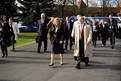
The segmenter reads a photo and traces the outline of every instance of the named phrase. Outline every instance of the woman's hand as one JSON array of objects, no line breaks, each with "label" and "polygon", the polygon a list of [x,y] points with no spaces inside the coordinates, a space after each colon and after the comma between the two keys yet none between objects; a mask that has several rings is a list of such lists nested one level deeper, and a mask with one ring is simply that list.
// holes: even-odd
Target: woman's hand
[{"label": "woman's hand", "polygon": [[54,27],[50,28],[53,30],[51,31],[54,31]]},{"label": "woman's hand", "polygon": [[60,45],[61,44],[64,42],[60,41]]},{"label": "woman's hand", "polygon": [[1,27],[0,30],[1,31],[2,31]]}]

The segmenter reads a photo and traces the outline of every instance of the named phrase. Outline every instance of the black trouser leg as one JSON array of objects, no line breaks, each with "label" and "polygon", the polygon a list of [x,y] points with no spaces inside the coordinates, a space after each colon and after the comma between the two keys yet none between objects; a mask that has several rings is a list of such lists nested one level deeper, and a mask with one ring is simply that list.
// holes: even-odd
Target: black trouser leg
[{"label": "black trouser leg", "polygon": [[110,42],[113,47],[115,44],[115,32],[111,32],[110,35]]},{"label": "black trouser leg", "polygon": [[110,34],[110,43],[112,46],[112,31]]},{"label": "black trouser leg", "polygon": [[98,32],[98,40],[100,40],[100,36]]},{"label": "black trouser leg", "polygon": [[43,41],[39,40],[38,45],[38,49],[36,50],[40,51],[42,42]]},{"label": "black trouser leg", "polygon": [[97,32],[93,32],[93,39],[92,39],[94,47],[96,47],[97,36]]},{"label": "black trouser leg", "polygon": [[15,50],[14,45],[14,43],[12,43],[12,50],[14,51]]},{"label": "black trouser leg", "polygon": [[44,51],[48,50],[47,49],[47,39],[45,39],[44,42]]},{"label": "black trouser leg", "polygon": [[4,57],[5,56],[4,47],[1,43],[1,48],[3,56],[1,57]]},{"label": "black trouser leg", "polygon": [[14,41],[15,37],[16,36],[11,36],[11,40],[12,46],[12,51],[14,51],[15,50],[14,45],[15,39]]},{"label": "black trouser leg", "polygon": [[79,40],[79,57],[77,57],[77,67],[76,65],[77,69],[80,69],[80,63],[82,60],[84,56],[84,45],[82,40]]},{"label": "black trouser leg", "polygon": [[103,37],[102,37],[102,42],[103,46],[105,42],[105,38]]},{"label": "black trouser leg", "polygon": [[68,38],[66,38],[65,46],[65,50],[67,50],[68,42]]},{"label": "black trouser leg", "polygon": [[81,59],[80,57],[77,57],[77,67],[76,65],[77,69],[80,69],[80,65]]},{"label": "black trouser leg", "polygon": [[70,37],[70,49],[72,49],[72,37]]},{"label": "black trouser leg", "polygon": [[106,37],[102,37],[102,45],[103,43],[105,47],[106,44]]},{"label": "black trouser leg", "polygon": [[3,55],[4,58],[5,55],[8,56],[7,47],[5,43],[3,42],[2,41],[1,47]]},{"label": "black trouser leg", "polygon": [[5,46],[5,50],[6,58],[8,56],[7,47],[8,46]]}]

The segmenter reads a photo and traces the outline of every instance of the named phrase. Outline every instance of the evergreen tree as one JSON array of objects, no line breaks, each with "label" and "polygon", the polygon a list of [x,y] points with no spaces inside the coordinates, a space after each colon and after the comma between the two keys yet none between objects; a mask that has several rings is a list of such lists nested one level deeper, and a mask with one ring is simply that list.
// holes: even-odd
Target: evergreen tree
[{"label": "evergreen tree", "polygon": [[46,18],[48,16],[52,16],[52,12],[53,10],[52,9],[54,5],[53,4],[53,0],[18,0],[18,1],[21,5],[19,8],[19,9],[21,13],[20,14],[21,19],[22,18],[24,23],[29,24],[33,24],[31,23],[37,22],[38,19],[40,19],[40,15],[42,12],[46,14]]},{"label": "evergreen tree", "polygon": [[17,14],[17,4],[14,2],[17,0],[0,0],[0,15],[6,15],[8,17],[12,16],[16,16]]}]

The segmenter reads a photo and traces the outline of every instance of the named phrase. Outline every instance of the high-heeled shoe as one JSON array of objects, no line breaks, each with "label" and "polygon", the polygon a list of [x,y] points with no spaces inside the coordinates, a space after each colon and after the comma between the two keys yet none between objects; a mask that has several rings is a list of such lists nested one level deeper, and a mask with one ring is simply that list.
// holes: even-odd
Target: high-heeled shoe
[{"label": "high-heeled shoe", "polygon": [[49,66],[53,66],[55,64],[53,63],[51,64],[49,64]]},{"label": "high-heeled shoe", "polygon": [[63,62],[60,61],[60,64],[63,65]]}]

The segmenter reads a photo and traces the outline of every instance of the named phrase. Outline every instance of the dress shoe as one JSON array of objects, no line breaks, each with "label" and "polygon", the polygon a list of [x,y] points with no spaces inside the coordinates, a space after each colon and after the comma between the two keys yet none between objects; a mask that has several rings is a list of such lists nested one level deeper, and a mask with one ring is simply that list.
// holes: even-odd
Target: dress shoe
[{"label": "dress shoe", "polygon": [[113,49],[114,48],[113,44],[111,48]]},{"label": "dress shoe", "polygon": [[49,63],[49,66],[53,66],[54,64],[55,63],[51,63],[50,65]]},{"label": "dress shoe", "polygon": [[40,53],[39,49],[37,52]]},{"label": "dress shoe", "polygon": [[85,58],[85,65],[88,66],[89,60],[89,58]]},{"label": "dress shoe", "polygon": [[78,63],[76,67],[78,69],[80,69],[80,65]]},{"label": "dress shoe", "polygon": [[63,65],[63,62],[60,61],[60,64]]},{"label": "dress shoe", "polygon": [[47,52],[45,49],[44,52]]},{"label": "dress shoe", "polygon": [[102,44],[102,47],[104,47],[104,44]]},{"label": "dress shoe", "polygon": [[0,58],[4,58],[6,56],[4,55]]}]

